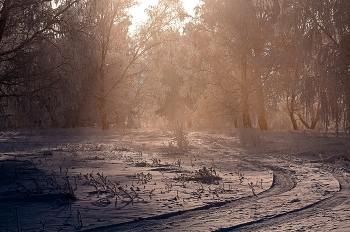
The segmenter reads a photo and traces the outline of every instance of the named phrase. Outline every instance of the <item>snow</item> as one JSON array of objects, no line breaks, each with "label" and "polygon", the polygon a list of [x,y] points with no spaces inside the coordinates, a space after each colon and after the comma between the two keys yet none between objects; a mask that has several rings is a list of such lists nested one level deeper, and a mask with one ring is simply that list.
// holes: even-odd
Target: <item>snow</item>
[{"label": "snow", "polygon": [[[25,231],[113,231],[122,230],[139,231],[143,228],[152,231],[166,230],[171,231],[213,231],[223,229],[233,230],[237,228],[248,231],[295,231],[299,230],[344,231],[350,226],[348,205],[349,201],[349,163],[337,161],[337,157],[341,155],[347,156],[350,143],[348,139],[308,132],[257,132],[261,140],[260,145],[240,144],[238,132],[218,133],[190,132],[188,136],[190,143],[189,151],[182,153],[173,145],[171,133],[165,133],[158,131],[128,131],[116,130],[102,131],[97,128],[78,128],[76,129],[60,129],[1,132],[0,140],[0,231],[17,230],[16,211],[14,207],[18,207],[18,226]],[[196,178],[202,170],[213,173],[208,182],[200,183]]]}]

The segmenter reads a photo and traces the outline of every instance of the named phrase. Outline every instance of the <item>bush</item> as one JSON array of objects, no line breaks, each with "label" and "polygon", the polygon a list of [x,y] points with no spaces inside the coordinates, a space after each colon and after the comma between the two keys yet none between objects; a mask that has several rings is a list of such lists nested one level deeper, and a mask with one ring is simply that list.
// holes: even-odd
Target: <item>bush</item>
[{"label": "bush", "polygon": [[178,147],[182,152],[187,151],[189,144],[189,142],[186,131],[185,133],[184,131],[183,124],[177,123],[175,126],[173,133],[174,139]]},{"label": "bush", "polygon": [[200,169],[195,171],[194,173],[190,175],[182,174],[180,176],[173,178],[176,180],[180,181],[184,183],[186,181],[194,181],[207,184],[218,184],[221,179],[222,181],[222,178],[221,178],[213,167],[207,168],[204,166]]}]

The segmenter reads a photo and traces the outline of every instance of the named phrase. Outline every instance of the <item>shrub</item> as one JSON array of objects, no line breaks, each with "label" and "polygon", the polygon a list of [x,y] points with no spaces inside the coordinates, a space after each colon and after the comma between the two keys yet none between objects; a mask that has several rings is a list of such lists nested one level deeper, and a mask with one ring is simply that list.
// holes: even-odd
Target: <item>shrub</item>
[{"label": "shrub", "polygon": [[174,139],[175,143],[176,141],[177,146],[182,152],[187,151],[189,145],[189,141],[187,135],[189,135],[185,132],[184,131],[183,124],[177,123],[175,126],[173,133]]},{"label": "shrub", "polygon": [[220,182],[218,181],[223,179],[220,177],[219,176],[216,171],[213,167],[207,168],[204,165],[202,168],[197,171],[197,170],[191,175],[189,175],[183,174],[174,178],[175,180],[183,182],[183,183],[187,181],[196,181],[201,183],[212,184],[212,183],[217,184]]}]

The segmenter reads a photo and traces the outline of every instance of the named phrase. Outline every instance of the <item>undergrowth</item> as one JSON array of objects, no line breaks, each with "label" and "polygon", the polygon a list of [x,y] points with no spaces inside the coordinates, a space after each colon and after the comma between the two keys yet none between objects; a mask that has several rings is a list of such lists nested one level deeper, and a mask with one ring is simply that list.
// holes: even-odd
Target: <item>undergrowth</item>
[{"label": "undergrowth", "polygon": [[203,167],[199,169],[194,171],[195,172],[189,175],[185,174],[178,175],[177,177],[173,178],[178,181],[182,182],[182,185],[185,186],[184,182],[193,181],[208,184],[219,184],[219,181],[223,179],[221,178],[213,167],[208,168],[204,166]]},{"label": "undergrowth", "polygon": [[173,131],[173,138],[178,148],[181,152],[184,152],[188,150],[189,142],[188,138],[188,134],[184,131],[184,127],[183,124],[177,123]]}]

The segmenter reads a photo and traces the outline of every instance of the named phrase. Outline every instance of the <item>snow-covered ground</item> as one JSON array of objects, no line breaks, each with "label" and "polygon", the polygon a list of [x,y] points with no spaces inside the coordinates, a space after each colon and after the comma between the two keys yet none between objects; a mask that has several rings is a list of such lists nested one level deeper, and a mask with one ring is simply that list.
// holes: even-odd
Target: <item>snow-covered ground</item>
[{"label": "snow-covered ground", "polygon": [[261,132],[257,131],[221,133],[189,132],[188,137],[190,145],[186,152],[180,152],[173,140],[172,134],[158,131],[128,131],[116,130],[102,131],[97,128],[20,131],[2,132],[0,136],[0,231],[46,231],[229,231],[233,230],[246,231],[315,231],[345,231],[350,227],[349,192],[350,169],[349,162],[343,160],[349,158],[350,140],[345,137],[307,132]]}]

